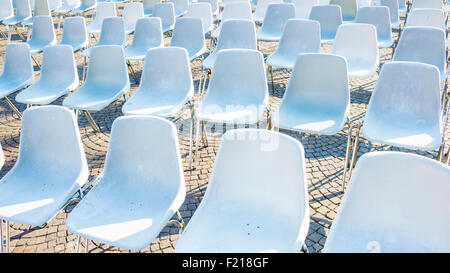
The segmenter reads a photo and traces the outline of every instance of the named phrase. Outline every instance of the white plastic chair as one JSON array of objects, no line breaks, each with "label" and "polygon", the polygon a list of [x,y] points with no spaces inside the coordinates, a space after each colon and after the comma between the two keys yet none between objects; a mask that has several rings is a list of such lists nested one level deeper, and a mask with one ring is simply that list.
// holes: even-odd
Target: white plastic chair
[{"label": "white plastic chair", "polygon": [[189,0],[168,0],[174,4],[175,17],[179,17],[183,15],[187,12],[189,5]]},{"label": "white plastic chair", "polygon": [[121,17],[108,17],[103,20],[102,28],[98,42],[90,47],[82,51],[83,56],[89,57],[91,52],[93,48],[100,46],[107,45],[117,45],[123,47],[126,45],[126,39],[124,19]]},{"label": "white plastic chair", "polygon": [[385,6],[366,6],[358,9],[358,12],[354,23],[362,23],[371,24],[376,27],[377,34],[378,48],[388,48],[393,47],[394,41],[392,34],[392,28],[390,22],[389,8]]},{"label": "white plastic chair", "polygon": [[358,9],[358,7],[357,0],[330,0],[329,4],[332,5],[338,5],[341,7],[342,17],[343,22],[353,22],[355,19]]},{"label": "white plastic chair", "polygon": [[63,29],[62,37],[60,45],[70,45],[74,52],[80,50],[84,50],[89,44],[89,40],[85,21],[84,17],[80,16],[70,17],[66,18],[65,23]]},{"label": "white plastic chair", "polygon": [[0,0],[0,22],[7,19],[12,18],[14,15],[14,10],[12,4],[12,0]]},{"label": "white plastic chair", "polygon": [[16,31],[19,35],[25,41],[26,39],[22,36],[16,26],[20,24],[20,23],[32,18],[32,14],[30,5],[29,0],[14,0],[14,2],[16,6],[16,11],[15,15],[6,19],[2,20],[2,24],[8,26],[8,41],[12,40],[11,39],[12,33],[15,27]]},{"label": "white plastic chair", "polygon": [[320,5],[318,0],[294,0],[290,3],[292,3],[295,5],[296,17],[299,18],[308,19],[309,17],[312,6]]},{"label": "white plastic chair", "polygon": [[[226,6],[221,14],[222,14],[222,22],[223,22],[227,20],[234,19],[253,20],[252,14],[252,10],[249,2],[244,1],[240,1],[238,2],[232,2],[226,5]],[[216,39],[219,35],[221,30],[221,25],[223,24],[221,24],[212,32],[211,36]]]},{"label": "white plastic chair", "polygon": [[175,252],[200,252],[204,253],[219,252],[240,252],[295,252],[306,251],[305,239],[309,228],[309,211],[304,149],[299,141],[289,136],[272,131],[253,129],[239,129],[226,132],[222,138],[219,150],[205,196],[189,222],[185,230],[178,240],[175,248]]},{"label": "white plastic chair", "polygon": [[174,6],[172,2],[161,2],[163,3],[158,3],[154,5],[152,17],[160,17],[161,19],[162,25],[162,29],[163,33],[164,33],[170,30],[173,30],[175,23],[175,13]]},{"label": "white plastic chair", "polygon": [[270,4],[280,4],[284,2],[281,0],[259,0],[256,7],[255,11],[253,14],[253,20],[256,21],[262,21],[264,20],[267,9]]},{"label": "white plastic chair", "polygon": [[81,1],[79,0],[63,0],[61,6],[56,8],[53,12],[57,15],[58,21],[58,29],[60,29],[60,26],[61,22],[65,15],[69,13],[73,10],[81,6]]},{"label": "white plastic chair", "polygon": [[50,10],[53,11],[60,7],[62,4],[62,0],[48,0],[49,4]]},{"label": "white plastic chair", "polygon": [[[184,201],[186,192],[176,127],[172,122],[156,117],[120,117],[115,120],[112,127],[111,136],[106,157],[104,171],[99,181],[78,205],[72,210],[67,219],[67,229],[74,234],[96,241],[110,245],[133,250],[141,250],[150,244],[167,224],[177,224],[181,232],[184,228],[184,223],[178,211]],[[150,135],[154,136],[152,142],[147,141]],[[171,220],[175,213],[179,220]]]},{"label": "white plastic chair", "polygon": [[154,6],[158,3],[160,3],[163,1],[159,0],[143,0],[143,4],[144,14],[146,16],[150,16],[152,15]]},{"label": "white plastic chair", "polygon": [[219,13],[219,5],[217,0],[197,0],[197,3],[209,3],[211,6],[212,14],[213,16],[217,16]]},{"label": "white plastic chair", "polygon": [[440,9],[422,8],[418,8],[411,10],[408,16],[405,27],[436,27],[446,31],[446,17],[444,11]]},{"label": "white plastic chair", "polygon": [[202,2],[204,3],[194,3],[190,4],[187,12],[185,16],[183,17],[196,17],[201,19],[202,21],[204,34],[206,34],[211,31],[212,31],[214,26],[213,21],[213,16],[211,6],[211,4],[207,2]]},{"label": "white plastic chair", "polygon": [[[31,55],[37,54],[43,51],[47,46],[56,45],[57,41],[53,23],[51,16],[37,16],[33,18],[33,26],[31,36],[31,38],[26,42],[29,46],[30,51]],[[39,64],[33,56],[31,56],[36,65],[40,68]]]},{"label": "white plastic chair", "polygon": [[446,39],[445,32],[441,29],[430,27],[407,27],[403,31],[393,57],[393,61],[407,61],[424,63],[436,66],[440,72],[440,83],[443,85],[446,81],[447,77],[446,44]]},{"label": "white plastic chair", "polygon": [[100,33],[102,27],[103,19],[109,17],[115,17],[116,15],[116,11],[115,4],[111,2],[99,2],[96,7],[95,16],[91,24],[87,25],[87,27],[88,33],[93,34]]},{"label": "white plastic chair", "polygon": [[428,158],[413,154],[398,152],[372,152],[362,156],[358,161],[347,191],[344,196],[327,238],[322,252],[392,252],[404,253],[411,252],[450,252],[450,239],[448,231],[450,220],[448,212],[450,208],[446,200],[450,192],[450,167]]},{"label": "white plastic chair", "polygon": [[130,83],[124,56],[123,48],[116,45],[104,45],[93,48],[90,54],[90,60],[87,72],[86,80],[81,87],[64,99],[63,105],[73,109],[82,110],[88,120],[95,131],[100,131],[100,128],[95,123],[90,115],[89,111],[99,111],[106,107],[113,102],[123,96],[129,91]]},{"label": "white plastic chair", "polygon": [[18,94],[16,97],[17,102],[29,105],[44,105],[49,104],[56,100],[60,97],[77,88],[79,83],[78,74],[73,52],[71,46],[67,45],[57,45],[55,46],[50,46],[44,49],[43,55],[42,68],[39,80],[35,83]]},{"label": "white plastic chair", "polygon": [[80,6],[72,10],[72,12],[78,15],[79,15],[82,13],[86,12],[90,10],[96,9],[97,5],[97,0],[81,0],[81,2]]},{"label": "white plastic chair", "polygon": [[33,17],[30,18],[22,22],[21,23],[22,26],[26,26],[27,28],[27,40],[29,37],[30,33],[33,22],[34,17],[42,15],[51,16],[50,8],[49,5],[48,0],[35,0],[34,2]]},{"label": "white plastic chair", "polygon": [[309,19],[318,21],[320,23],[321,37],[321,43],[328,44],[332,44],[335,38],[338,27],[343,23],[342,20],[341,7],[337,5],[321,5],[317,6],[312,6]]},{"label": "white plastic chair", "polygon": [[29,46],[25,43],[11,43],[6,45],[2,73],[0,76],[0,96],[17,115],[21,118],[21,113],[12,103],[7,96],[32,84],[34,80],[34,75]]},{"label": "white plastic chair", "polygon": [[346,58],[348,65],[348,71],[349,77],[370,77],[376,73],[379,65],[379,55],[377,41],[377,32],[375,26],[370,24],[354,23],[342,24],[338,29],[332,50],[332,54],[340,55]]},{"label": "white plastic chair", "polygon": [[439,9],[443,10],[444,6],[443,1],[441,0],[413,0],[412,3],[411,10],[413,10],[419,8],[428,8]]},{"label": "white plastic chair", "polygon": [[131,44],[125,48],[125,58],[130,61],[139,61],[144,59],[148,50],[151,48],[159,47],[163,47],[164,45],[161,20],[159,17],[150,17],[148,18],[141,18],[137,20],[135,33]]},{"label": "white plastic chair", "polygon": [[295,17],[295,6],[290,3],[283,3],[281,4],[272,4],[268,5],[263,23],[261,29],[257,33],[257,41],[279,41],[283,33],[284,26],[288,20]]},{"label": "white plastic chair", "polygon": [[[57,106],[33,107],[25,110],[22,121],[20,135],[19,156],[14,166],[0,181],[0,191],[3,195],[0,199],[0,219],[6,220],[7,227],[10,221],[26,225],[41,226],[50,221],[74,196],[80,195],[81,188],[88,178],[89,172],[79,131],[74,113],[65,107]],[[7,228],[7,250],[9,253],[9,228]]]},{"label": "white plastic chair", "polygon": [[191,61],[203,55],[206,51],[205,39],[203,33],[202,20],[199,18],[195,18],[183,17],[176,20],[175,26],[172,35],[170,46],[176,47],[180,47],[185,48],[188,52],[188,56]]},{"label": "white plastic chair", "polygon": [[392,27],[399,27],[401,23],[400,20],[399,13],[399,9],[398,0],[377,0],[375,3],[376,5],[381,6],[387,6],[389,9],[391,24]]},{"label": "white plastic chair", "polygon": [[130,33],[134,32],[137,20],[144,17],[144,13],[143,4],[139,2],[131,2],[124,5],[124,8],[122,16],[124,20],[125,26],[125,30],[126,34],[130,34]]}]

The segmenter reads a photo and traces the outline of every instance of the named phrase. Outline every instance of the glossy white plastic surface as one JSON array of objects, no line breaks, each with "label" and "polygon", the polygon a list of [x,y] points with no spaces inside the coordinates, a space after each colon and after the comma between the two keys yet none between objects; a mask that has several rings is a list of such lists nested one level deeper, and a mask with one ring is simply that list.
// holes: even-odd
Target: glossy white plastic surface
[{"label": "glossy white plastic surface", "polygon": [[414,154],[397,152],[371,152],[363,155],[358,161],[334,221],[322,252],[395,252],[399,253],[420,252],[450,252],[450,236],[448,231],[450,227],[449,204],[446,200],[450,192],[450,167],[435,160]]},{"label": "glossy white plastic surface", "polygon": [[261,120],[267,106],[269,98],[263,56],[259,51],[246,49],[222,49],[217,55],[210,82],[207,91],[200,104],[196,113],[197,117],[201,120],[234,124],[254,124]]},{"label": "glossy white plastic surface", "polygon": [[309,229],[309,211],[304,149],[299,141],[289,136],[272,131],[253,129],[240,129],[227,131],[222,138],[209,183],[204,197],[188,224],[184,232],[179,238],[175,247],[175,252],[252,252],[299,252]]},{"label": "glossy white plastic surface", "polygon": [[29,46],[25,43],[10,43],[6,45],[2,74],[0,76],[0,97],[2,98],[11,94],[33,83],[34,77],[33,67],[29,50]]},{"label": "glossy white plastic surface", "polygon": [[186,49],[188,53],[189,59],[192,60],[203,54],[206,50],[205,41],[202,24],[202,20],[200,18],[192,17],[183,17],[176,20],[175,26],[172,35],[170,46],[177,47],[181,47]]},{"label": "glossy white plastic surface", "polygon": [[444,11],[440,9],[421,8],[417,8],[410,11],[406,23],[406,27],[412,27],[416,26],[423,27],[436,27],[441,29],[446,30],[445,23],[446,19]]},{"label": "glossy white plastic surface", "polygon": [[143,4],[139,2],[132,2],[124,5],[124,8],[122,16],[124,20],[125,26],[125,32],[128,34],[134,32],[136,25],[137,20],[144,17],[144,13]]},{"label": "glossy white plastic surface", "polygon": [[95,9],[97,6],[97,1],[95,0],[81,0],[81,5],[71,11],[77,14],[88,11],[89,10]]},{"label": "glossy white plastic surface", "polygon": [[93,48],[91,52],[90,60],[87,72],[87,76],[86,80],[82,86],[71,94],[63,101],[63,105],[71,108],[92,111],[98,111],[103,109],[123,95],[129,90],[130,86],[129,78],[122,47],[114,45],[106,45]]},{"label": "glossy white plastic surface", "polygon": [[320,5],[318,6],[312,6],[310,14],[310,19],[313,20],[319,21],[320,25],[321,35],[321,42],[326,44],[330,44],[334,41],[338,27],[343,23],[342,20],[341,7],[337,5]]},{"label": "glossy white plastic surface", "polygon": [[45,47],[52,45],[56,45],[57,41],[55,33],[54,27],[51,16],[37,16],[33,18],[33,27],[30,40],[26,42],[30,47],[30,51],[31,55],[42,52]]},{"label": "glossy white plastic surface", "polygon": [[264,20],[260,29],[257,33],[257,39],[260,41],[279,41],[283,33],[284,26],[288,20],[295,17],[295,6],[290,3],[283,3],[281,4],[270,4],[267,8]]},{"label": "glossy white plastic surface", "polygon": [[193,84],[190,66],[190,63],[186,49],[178,47],[150,49],[146,55],[144,68],[139,87],[133,95],[122,107],[122,112],[126,115],[154,115],[164,117],[174,117],[186,104],[190,100],[194,93]]},{"label": "glossy white plastic surface", "polygon": [[[139,250],[149,245],[158,235],[184,201],[186,193],[183,170],[179,148],[177,130],[172,122],[157,117],[131,116],[117,118],[113,124],[103,173],[101,179],[69,215],[67,219],[67,228],[70,232],[95,241],[132,250]],[[153,136],[150,142],[148,136]]]},{"label": "glossy white plastic surface", "polygon": [[168,0],[174,4],[175,16],[175,17],[179,17],[183,15],[187,12],[189,5],[189,0]]},{"label": "glossy white plastic surface", "polygon": [[161,0],[143,0],[144,15],[147,16],[151,16],[153,12],[153,7],[154,9],[155,4],[160,3],[161,3]]},{"label": "glossy white plastic surface", "polygon": [[212,13],[211,4],[207,2],[202,2],[204,3],[194,3],[190,4],[187,12],[185,16],[183,17],[193,17],[200,18],[202,21],[203,26],[203,30],[205,34],[212,30],[213,30],[213,17]]},{"label": "glossy white plastic surface", "polygon": [[0,0],[0,21],[2,21],[13,17],[14,15],[14,10],[12,4],[12,0]]},{"label": "glossy white plastic surface", "polygon": [[351,22],[355,19],[357,12],[358,9],[357,0],[330,0],[329,4],[332,5],[339,5],[341,8],[342,16],[342,20],[345,22]]},{"label": "glossy white plastic surface", "polygon": [[407,10],[407,3],[406,5],[407,0],[398,0],[398,7],[399,13],[405,13]]},{"label": "glossy white plastic surface", "polygon": [[103,19],[108,17],[112,17],[116,16],[116,12],[115,3],[109,2],[99,2],[97,5],[94,18],[91,24],[90,23],[87,27],[88,32],[94,34],[100,33],[102,27]]},{"label": "glossy white plastic surface", "polygon": [[370,24],[354,23],[342,24],[338,29],[332,50],[332,54],[340,55],[346,58],[348,66],[348,71],[349,77],[370,77],[375,74],[379,64],[379,56],[377,40],[377,32],[375,26]]},{"label": "glossy white plastic surface", "polygon": [[54,12],[57,13],[67,13],[74,9],[78,8],[81,4],[81,1],[79,0],[62,0],[62,5],[55,9]]},{"label": "glossy white plastic surface", "polygon": [[442,144],[443,129],[441,123],[441,111],[439,77],[439,72],[437,67],[427,64],[411,62],[391,62],[383,65],[374,91],[370,100],[362,129],[362,135],[367,139],[376,142],[405,148],[425,150],[435,150]]},{"label": "glossy white plastic surface", "polygon": [[29,1],[30,0],[14,0],[14,3],[16,7],[16,12],[14,16],[7,18],[9,19],[4,19],[1,24],[8,25],[15,25],[24,21],[31,18],[32,16],[31,7]]},{"label": "glossy white plastic surface", "polygon": [[0,219],[28,225],[40,226],[52,219],[64,205],[87,180],[89,173],[84,151],[74,112],[62,106],[42,106],[26,109],[23,114],[20,137],[19,154],[17,161],[14,166],[0,181],[0,191],[2,195],[0,202]]},{"label": "glossy white plastic surface", "polygon": [[280,128],[303,132],[319,134],[332,135],[337,133],[343,129],[350,109],[350,95],[346,61],[343,57],[329,54],[311,53],[306,53],[298,56],[283,99],[273,117],[274,126]]},{"label": "glossy white plastic surface", "polygon": [[371,24],[376,26],[378,47],[383,48],[388,47],[392,47],[394,41],[392,37],[392,28],[390,22],[389,8],[385,6],[368,6],[359,8],[355,21],[355,23],[362,23]]},{"label": "glossy white plastic surface", "polygon": [[284,2],[281,0],[259,0],[256,7],[255,11],[253,14],[253,20],[258,21],[262,21],[264,20],[267,9],[270,4],[280,4]]},{"label": "glossy white plastic surface", "polygon": [[[240,1],[238,2],[232,2],[226,5],[226,6],[221,14],[222,14],[222,23],[226,20],[232,19],[236,19],[253,20],[252,14],[252,10],[249,2],[245,1]],[[211,36],[215,38],[219,36],[221,28],[221,24],[212,32]]]},{"label": "glossy white plastic surface", "polygon": [[411,10],[418,8],[428,8],[441,9],[441,11],[444,7],[443,2],[442,0],[413,0],[412,3]]},{"label": "glossy white plastic surface", "polygon": [[197,0],[197,3],[209,3],[211,6],[211,8],[213,16],[217,16],[219,13],[219,8],[218,1],[216,0]]},{"label": "glossy white plastic surface", "polygon": [[57,45],[45,48],[43,54],[42,66],[39,80],[16,96],[16,101],[22,103],[26,104],[43,105],[51,103],[62,96],[78,87],[79,82],[77,70],[73,52],[71,47],[67,45]]},{"label": "glossy white plastic surface", "polygon": [[320,31],[320,23],[316,21],[305,19],[289,19],[286,23],[278,47],[272,54],[267,57],[266,62],[268,65],[273,66],[291,69],[293,68],[298,55],[302,53],[319,53],[321,48]]},{"label": "glossy white plastic surface", "polygon": [[161,20],[159,17],[147,17],[145,18],[141,18],[137,20],[135,32],[133,38],[131,45],[125,48],[125,57],[127,60],[136,61],[144,59],[148,49],[158,47],[163,47],[164,45]]},{"label": "glossy white plastic surface", "polygon": [[398,7],[398,0],[375,0],[374,3],[374,5],[381,6],[387,6],[389,9],[391,24],[392,27],[399,27],[401,23],[400,20]]},{"label": "glossy white plastic surface", "polygon": [[99,46],[108,45],[117,45],[123,47],[126,45],[126,37],[124,19],[121,17],[108,17],[104,18],[100,35],[100,37],[97,43],[86,49],[82,51],[83,56],[90,56],[92,49]]},{"label": "glossy white plastic surface", "polygon": [[48,0],[35,0],[34,2],[33,17],[21,22],[21,25],[27,26],[32,25],[33,21],[33,19],[35,16],[44,15],[51,16],[51,13],[50,8],[48,2]]},{"label": "glossy white plastic surface", "polygon": [[60,44],[63,45],[70,45],[74,52],[86,48],[89,44],[89,40],[85,21],[84,17],[80,16],[75,16],[73,17],[67,17],[65,20],[63,29],[62,38]]},{"label": "glossy white plastic surface", "polygon": [[218,38],[217,46],[215,47],[214,51],[209,54],[207,58],[203,62],[203,67],[210,69],[212,69],[214,65],[217,55],[220,50],[234,48],[252,49],[255,50],[257,49],[256,31],[255,23],[251,20],[231,19],[225,21],[222,23],[221,32]]},{"label": "glossy white plastic surface", "polygon": [[318,0],[293,0],[291,3],[295,4],[296,16],[298,18],[308,19],[309,17],[312,6],[320,5]]},{"label": "glossy white plastic surface", "polygon": [[156,4],[155,3],[152,16],[155,17],[160,17],[161,19],[162,25],[162,29],[163,33],[173,29],[175,24],[175,12],[173,3],[169,2],[164,2]]}]

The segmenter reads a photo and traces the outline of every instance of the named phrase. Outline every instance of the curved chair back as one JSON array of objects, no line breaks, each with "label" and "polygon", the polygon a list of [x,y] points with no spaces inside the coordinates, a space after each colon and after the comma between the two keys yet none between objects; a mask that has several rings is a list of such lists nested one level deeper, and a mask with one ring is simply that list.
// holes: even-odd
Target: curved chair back
[{"label": "curved chair back", "polygon": [[48,0],[35,0],[34,11],[33,15],[36,16],[42,15],[46,15],[50,16],[51,14],[49,5]]},{"label": "curved chair back", "polygon": [[218,2],[217,0],[197,0],[197,3],[209,3],[211,5],[212,15],[214,16],[218,15],[219,11],[219,7]]},{"label": "curved chair back", "polygon": [[446,29],[445,25],[446,20],[444,11],[440,9],[422,8],[418,8],[410,11],[406,23],[406,27],[413,27],[417,26],[422,27],[436,27],[441,29],[445,31]]},{"label": "curved chair back", "polygon": [[270,4],[280,4],[284,2],[281,0],[259,0],[256,7],[255,11],[253,14],[253,19],[256,21],[262,21],[264,20],[267,9]]},{"label": "curved chair back", "polygon": [[319,53],[321,45],[320,36],[320,23],[316,21],[304,19],[289,19],[285,24],[278,48],[277,49],[289,55],[297,55],[301,53],[315,52]]},{"label": "curved chair back", "polygon": [[385,6],[389,8],[389,12],[390,16],[391,24],[392,27],[398,27],[400,24],[399,9],[398,0],[378,0],[374,3],[378,6]]},{"label": "curved chair back", "polygon": [[279,4],[272,4],[268,5],[262,25],[261,29],[258,31],[257,36],[258,39],[263,38],[260,36],[263,32],[270,37],[272,37],[268,39],[276,38],[278,40],[280,39],[283,32],[284,27],[287,21],[292,18],[295,18],[295,6],[290,3],[283,3]]},{"label": "curved chair back", "polygon": [[358,7],[357,0],[330,0],[329,4],[332,5],[338,5],[341,7],[342,17],[343,21],[353,21],[355,18],[357,13]]},{"label": "curved chair back", "polygon": [[60,44],[72,45],[74,51],[85,47],[89,44],[89,40],[85,21],[84,17],[80,16],[76,16],[72,17],[69,17],[65,19],[63,30],[62,37]]},{"label": "curved chair back", "polygon": [[312,6],[309,19],[319,21],[320,25],[321,33],[321,38],[322,42],[330,43],[334,40],[338,28],[342,23],[342,18],[341,7],[337,5],[321,5],[317,6]]},{"label": "curved chair back", "polygon": [[439,9],[443,10],[444,6],[443,1],[439,0],[413,0],[411,10],[418,8],[428,8]]},{"label": "curved chair back", "polygon": [[319,1],[317,0],[294,0],[291,2],[295,5],[296,15],[297,18],[301,18],[308,19],[310,14],[311,8],[314,6],[319,5]]},{"label": "curved chair back", "polygon": [[159,17],[144,17],[146,18],[141,18],[137,20],[136,27],[133,39],[131,46],[137,46],[147,48],[159,47],[164,45],[162,29],[161,18]]},{"label": "curved chair back", "polygon": [[158,3],[154,5],[152,17],[160,17],[161,19],[163,32],[170,30],[168,29],[172,29],[175,23],[175,13],[174,6],[172,2],[161,2],[163,3]]},{"label": "curved chair back", "polygon": [[158,3],[161,3],[161,0],[143,0],[143,7],[145,16],[153,15],[152,14],[154,6]]},{"label": "curved chair back", "polygon": [[175,26],[172,35],[170,46],[179,47],[185,48],[188,51],[190,59],[194,58],[205,46],[205,41],[202,24],[202,20],[200,18],[192,17],[183,17],[176,20]]},{"label": "curved chair back", "polygon": [[125,3],[122,16],[124,20],[125,28],[127,32],[131,32],[135,30],[136,23],[139,18],[143,18],[144,17],[144,13],[143,4],[139,2],[131,2],[126,4]]},{"label": "curved chair back", "polygon": [[367,6],[363,7],[359,7],[355,22],[356,23],[360,23],[371,24],[376,27],[377,35],[377,40],[379,44],[382,42],[387,42],[388,46],[391,46],[393,42],[392,35],[392,29],[390,21],[389,8],[385,6]]},{"label": "curved chair back", "polygon": [[43,52],[42,67],[39,82],[47,82],[48,86],[51,86],[51,84],[56,82],[60,83],[64,83],[73,87],[77,87],[79,82],[78,74],[75,60],[73,52],[71,46],[67,45],[53,45],[45,48]]},{"label": "curved chair back", "polygon": [[96,31],[101,28],[104,18],[117,16],[115,5],[115,3],[111,2],[99,2],[97,5],[94,18],[92,22],[92,23],[87,26],[88,31],[91,32],[91,28]]},{"label": "curved chair back", "polygon": [[204,34],[208,32],[212,29],[213,25],[213,17],[211,6],[212,5],[208,2],[199,3],[201,2],[197,3],[194,3],[190,4],[187,12],[185,16],[183,17],[193,17],[200,18],[202,21],[203,28]]},{"label": "curved chair back", "polygon": [[0,21],[10,18],[14,16],[14,11],[12,3],[12,0],[0,0]]},{"label": "curved chair back", "polygon": [[232,20],[227,20],[222,23],[221,31],[218,40],[215,52],[224,49],[237,48],[252,49],[257,50],[256,31],[254,22],[250,20],[238,19],[230,19]]},{"label": "curved chair back", "polygon": [[174,4],[175,16],[178,17],[185,14],[187,12],[189,5],[189,0],[168,0]]},{"label": "curved chair back", "polygon": [[28,44],[24,43],[10,43],[6,45],[4,61],[3,66],[3,71],[0,77],[2,81],[22,82],[23,84],[19,87],[24,87],[29,84],[33,83],[34,79],[34,72],[30,53]]},{"label": "curved chair back", "polygon": [[43,44],[49,44],[55,42],[56,42],[56,36],[53,23],[51,16],[47,16],[41,15],[43,16],[35,16],[33,19],[33,25],[31,37],[29,41],[29,43],[39,42]]},{"label": "curved chair back", "polygon": [[124,19],[121,17],[108,17],[103,19],[102,27],[99,40],[97,44],[108,45],[115,45],[124,46],[126,43],[126,39]]}]

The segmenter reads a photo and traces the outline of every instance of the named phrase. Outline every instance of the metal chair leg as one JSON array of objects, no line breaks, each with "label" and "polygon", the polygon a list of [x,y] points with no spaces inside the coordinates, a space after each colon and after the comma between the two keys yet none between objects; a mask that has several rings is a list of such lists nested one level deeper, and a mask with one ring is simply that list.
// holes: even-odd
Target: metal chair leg
[{"label": "metal chair leg", "polygon": [[78,235],[77,234],[77,239],[75,249],[75,253],[79,253],[80,239],[82,238]]},{"label": "metal chair leg", "polygon": [[349,119],[347,119],[348,129],[348,137],[347,141],[346,154],[345,158],[344,165],[342,180],[342,192],[344,192],[345,187],[347,170],[350,158],[351,148],[351,140],[352,128],[353,128]]},{"label": "metal chair leg", "polygon": [[6,253],[9,253],[10,251],[10,232],[9,221],[5,221],[6,227]]},{"label": "metal chair leg", "polygon": [[181,216],[180,212],[177,210],[175,214],[176,218],[177,219],[173,219],[168,222],[167,225],[172,224],[176,224],[179,229],[179,234],[180,234],[184,231],[185,227],[185,224],[183,218]]},{"label": "metal chair leg", "polygon": [[3,221],[4,220],[0,219],[0,253],[3,253]]},{"label": "metal chair leg", "polygon": [[358,149],[359,141],[360,137],[360,133],[362,126],[362,124],[360,124],[357,130],[357,131],[354,144],[353,147],[353,153],[350,166],[349,175],[348,179],[350,180],[354,166],[356,162],[356,160]]},{"label": "metal chair leg", "polygon": [[195,156],[194,165],[194,169],[196,169],[198,160],[198,154],[199,146],[198,148],[199,138],[200,124],[200,120],[197,120],[196,124],[196,128],[195,135],[196,133],[195,147]]},{"label": "metal chair leg", "polygon": [[85,246],[84,253],[88,253],[88,247],[89,241],[87,237],[85,240]]},{"label": "metal chair leg", "polygon": [[190,105],[191,109],[191,125],[190,134],[189,151],[189,170],[193,169],[192,168],[192,163],[193,159],[192,155],[193,143],[193,137],[195,125],[194,116],[194,109],[193,104]]},{"label": "metal chair leg", "polygon": [[202,123],[202,140],[204,147],[208,147],[208,141],[207,137],[206,126],[205,127],[206,122],[204,121],[200,122]]},{"label": "metal chair leg", "polygon": [[132,66],[130,61],[128,59],[127,61],[127,65],[136,84],[139,84],[139,79],[138,79]]},{"label": "metal chair leg", "polygon": [[21,113],[9,99],[5,96],[3,99],[8,105],[19,117],[20,119],[22,116],[22,114]]},{"label": "metal chair leg", "polygon": [[87,119],[94,131],[99,132],[100,132],[100,128],[95,122],[90,113],[86,110],[82,110],[83,113],[86,119]]}]

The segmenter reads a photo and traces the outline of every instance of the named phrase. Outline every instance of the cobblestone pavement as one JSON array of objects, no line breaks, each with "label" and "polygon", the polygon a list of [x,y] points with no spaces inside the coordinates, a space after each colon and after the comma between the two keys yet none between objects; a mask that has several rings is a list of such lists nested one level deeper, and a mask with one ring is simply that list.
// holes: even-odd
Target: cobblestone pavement
[{"label": "cobblestone pavement", "polygon": [[[331,225],[336,214],[342,198],[341,185],[343,163],[345,154],[346,131],[333,136],[304,135],[282,130],[282,132],[290,135],[301,141],[305,149],[311,221],[306,243],[310,252],[321,252]],[[11,223],[11,239],[10,250],[15,253],[32,252],[74,252],[77,237],[66,230],[65,221],[67,216],[66,212],[61,212],[43,228],[15,223]],[[101,127],[102,133],[95,133],[81,114],[78,119],[80,131],[89,167],[91,179],[102,172],[106,152],[112,123],[114,119],[122,115],[121,110],[124,101],[119,101],[99,112],[93,113],[93,117]],[[185,178],[187,195],[180,212],[187,223],[201,201],[206,189],[222,133],[222,124],[215,124],[213,132],[209,132],[209,146],[200,150],[198,168],[193,171],[185,171]],[[12,168],[18,156],[20,121],[4,103],[0,102],[0,140],[6,160],[1,172],[2,177]],[[351,79],[351,116],[354,120],[354,124],[362,120],[378,76],[367,79]],[[174,226],[167,226],[155,241],[140,252],[173,252],[178,236],[178,229]],[[274,90],[269,86],[271,111],[276,109],[283,95],[291,73],[283,69],[274,69]],[[188,169],[189,132],[190,122],[187,116],[177,122],[181,153],[185,170]],[[89,252],[128,252],[130,251],[90,241],[88,248]],[[375,150],[400,150],[372,143],[362,139],[358,155]],[[277,43],[258,42],[260,49],[267,57],[276,47]],[[198,84],[200,73],[200,62],[195,60],[192,64],[194,84]],[[379,54],[383,63],[391,60],[391,49],[381,49]],[[81,76],[83,60],[79,51],[76,55],[79,75]],[[5,39],[0,39],[0,62],[3,62],[3,56],[6,43]],[[126,97],[132,96],[137,87],[130,75],[131,90]],[[133,63],[139,77],[144,63]],[[25,106],[14,101],[14,95],[10,97],[20,111],[25,110]],[[436,157],[436,153],[416,152],[427,157]],[[330,52],[332,46],[322,46],[322,52]],[[119,16],[123,11],[123,4],[117,4]],[[449,143],[450,131],[447,127],[445,140]],[[13,34],[13,42],[20,42],[19,35]],[[169,45],[170,37],[165,34],[165,46]],[[85,15],[88,23],[92,20],[90,12]],[[56,32],[60,40],[63,27]],[[35,65],[36,80],[39,76],[39,71]],[[37,61],[41,62],[42,54],[38,54]],[[53,104],[61,105],[62,98]],[[6,31],[5,27],[1,25],[0,30]],[[91,44],[95,43],[95,39],[91,38]],[[131,42],[132,36],[127,37]],[[209,37],[206,42],[209,46]],[[22,33],[27,33],[22,28]]]}]

